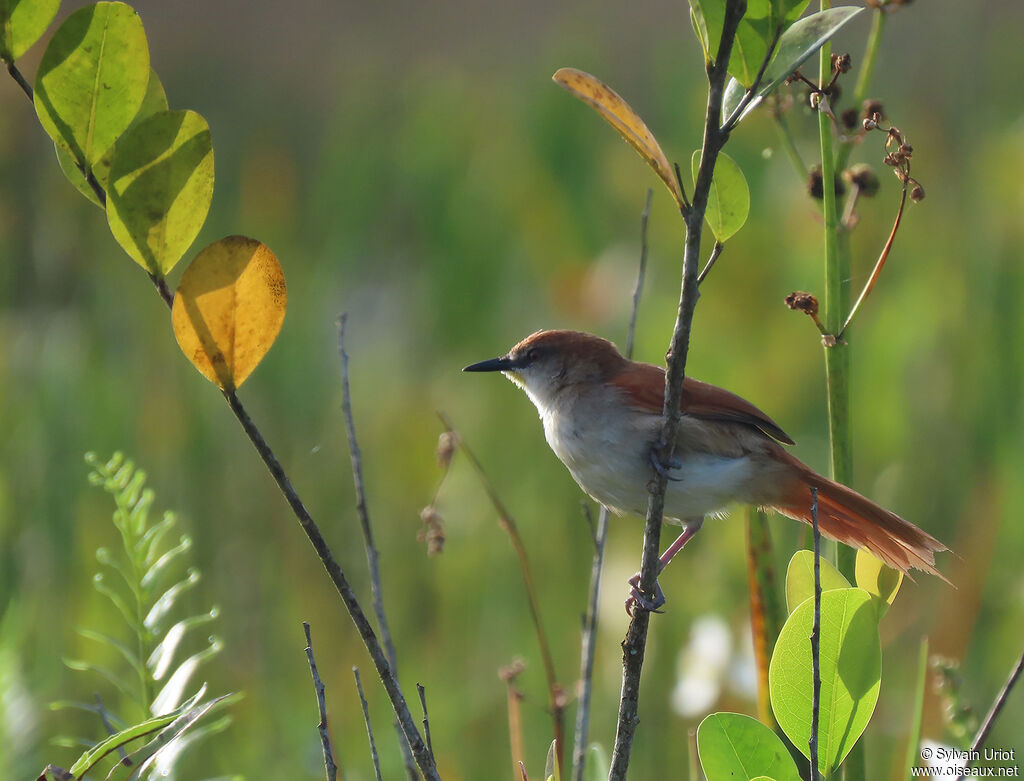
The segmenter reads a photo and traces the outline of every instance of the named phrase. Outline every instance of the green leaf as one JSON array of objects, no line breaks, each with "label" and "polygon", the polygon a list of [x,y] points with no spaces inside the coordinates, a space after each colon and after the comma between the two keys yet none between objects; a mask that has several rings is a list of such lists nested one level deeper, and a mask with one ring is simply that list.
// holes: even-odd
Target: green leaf
[{"label": "green leaf", "polygon": [[[844,6],[828,9],[799,20],[782,34],[774,56],[766,71],[754,98],[745,107],[740,119],[759,104],[761,100],[803,63],[851,19],[864,9],[850,6]],[[722,120],[731,116],[740,103],[746,91],[746,87],[738,78],[732,78],[727,86],[723,99]]]},{"label": "green leaf", "polygon": [[[827,779],[860,737],[874,710],[880,688],[881,656],[876,613],[868,593],[856,587],[823,592],[821,596],[819,750],[820,770]],[[796,608],[783,627],[771,661],[769,677],[772,706],[779,725],[797,748],[807,757],[812,714],[812,657],[809,639],[813,620],[813,600],[806,600]]]},{"label": "green leaf", "polygon": [[697,736],[698,753],[706,781],[747,781],[768,775],[778,781],[799,781],[800,775],[785,745],[773,731],[760,722],[748,716],[734,713],[715,713],[706,717],[698,727]]},{"label": "green leaf", "polygon": [[158,645],[154,649],[146,661],[146,665],[152,672],[153,681],[159,681],[166,675],[178,646],[189,630],[195,627],[206,624],[216,619],[219,614],[218,608],[214,607],[209,612],[189,617],[178,622],[170,628]]},{"label": "green leaf", "polygon": [[0,0],[0,59],[7,63],[12,63],[23,55],[44,33],[54,18],[59,8],[60,0]]},{"label": "green leaf", "polygon": [[[814,579],[813,575],[814,553],[809,550],[799,550],[793,555],[787,568],[786,583],[787,610],[790,614],[804,601],[814,595]],[[826,558],[819,558],[821,591],[844,588],[850,588],[851,584],[846,579]]]},{"label": "green leaf", "polygon": [[198,235],[208,212],[213,193],[214,163],[211,134],[206,120],[193,111],[163,111],[146,118],[128,130],[116,144],[111,162],[107,208],[108,221],[114,237],[134,260],[153,275],[162,276],[174,266]]},{"label": "green leaf", "polygon": [[[748,185],[740,168],[729,156],[719,152],[711,185],[705,217],[717,241],[723,242],[736,233],[744,224],[749,214],[750,198]],[[693,153],[691,164],[694,181],[696,180],[700,162],[700,149]]]},{"label": "green leaf", "polygon": [[886,566],[881,560],[864,550],[858,550],[856,555],[855,576],[857,586],[871,594],[880,618],[885,614],[892,603],[903,581],[904,573]]},{"label": "green leaf", "polygon": [[690,0],[691,14],[691,20],[703,50],[706,64],[712,62],[717,55],[724,24],[725,8],[725,0]]},{"label": "green leaf", "polygon": [[[151,70],[146,93],[142,103],[132,122],[132,125],[160,111],[167,111],[168,105],[163,86],[156,72]],[[105,208],[75,163],[74,158],[59,145],[55,143],[55,148],[61,169],[73,186],[87,198],[101,208]],[[106,151],[92,169],[96,181],[105,192],[108,188],[109,173],[113,148]]]},{"label": "green leaf", "polygon": [[42,57],[35,84],[35,107],[44,130],[79,163],[91,169],[132,122],[145,97],[150,74],[148,45],[140,18],[132,8],[120,2],[101,2],[81,9],[70,15],[57,30]]},{"label": "green leaf", "polygon": [[748,0],[747,10],[739,24],[729,63],[729,73],[745,86],[749,86],[753,83],[767,53],[768,45],[774,37],[773,7],[770,0]]},{"label": "green leaf", "polygon": [[197,568],[190,568],[185,578],[167,589],[154,603],[143,622],[145,628],[155,633],[165,617],[174,606],[181,595],[196,586],[202,577]]},{"label": "green leaf", "polygon": [[544,775],[547,781],[561,781],[559,766],[557,760],[557,739],[550,744],[548,753],[546,758],[545,771]]}]

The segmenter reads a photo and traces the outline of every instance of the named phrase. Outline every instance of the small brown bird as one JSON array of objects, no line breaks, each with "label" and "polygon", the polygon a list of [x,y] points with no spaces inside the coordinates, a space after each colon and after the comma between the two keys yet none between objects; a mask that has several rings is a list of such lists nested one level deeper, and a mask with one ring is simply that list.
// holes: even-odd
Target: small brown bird
[{"label": "small brown bird", "polygon": [[[753,404],[721,388],[687,377],[683,385],[682,417],[672,462],[661,466],[652,452],[662,425],[665,373],[659,366],[627,360],[611,342],[586,333],[556,330],[537,332],[516,344],[507,355],[466,366],[464,372],[499,371],[524,390],[538,410],[549,445],[585,492],[617,514],[645,515],[653,469],[667,470],[669,481],[665,499],[665,519],[684,525],[684,530],[661,557],[661,570],[702,526],[703,518],[737,502],[770,508],[796,520],[811,523],[812,487],[818,490],[818,524],[823,534],[842,543],[871,552],[889,566],[906,572],[914,568],[942,577],[935,567],[934,553],[948,548],[919,528],[858,493],[815,472],[781,447],[795,443],[779,426]],[[637,604],[652,611],[665,602],[660,587],[653,600],[641,593],[634,576],[627,611]]]}]

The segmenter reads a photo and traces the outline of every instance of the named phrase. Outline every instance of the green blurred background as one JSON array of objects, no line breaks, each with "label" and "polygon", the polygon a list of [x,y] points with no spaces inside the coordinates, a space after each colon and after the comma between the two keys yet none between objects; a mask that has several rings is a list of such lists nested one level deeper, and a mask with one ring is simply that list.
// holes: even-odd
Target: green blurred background
[{"label": "green blurred background", "polygon": [[[651,172],[595,115],[549,82],[558,66],[579,66],[615,86],[647,120],[671,158],[686,161],[699,142],[704,96],[701,61],[684,2],[375,3],[137,2],[172,107],[199,110],[212,124],[218,173],[213,208],[195,249],[232,232],[259,237],[276,251],[288,275],[289,309],[280,337],[241,395],[369,604],[342,418],[335,317],[348,311],[354,409],[405,693],[425,684],[442,775],[449,780],[510,777],[505,692],[497,668],[520,656],[530,776],[539,775],[551,733],[542,670],[514,554],[468,464],[458,456],[439,499],[448,539],[442,555],[429,559],[416,533],[441,474],[434,453],[443,409],[479,455],[520,527],[532,560],[560,680],[572,691],[592,551],[578,489],[547,447],[531,404],[498,376],[463,376],[462,365],[499,354],[536,328],[571,326],[623,342],[639,246],[639,218],[647,186],[654,186],[648,281],[639,318],[636,355],[657,363],[667,347],[678,296],[683,225]],[[218,393],[181,357],[151,284],[111,239],[102,215],[64,181],[29,103],[9,79],[0,93],[0,777],[32,778],[46,762],[69,765],[74,753],[48,744],[53,734],[96,734],[97,724],[80,714],[48,712],[48,701],[107,691],[100,681],[64,668],[62,656],[98,656],[76,627],[122,630],[90,585],[97,546],[116,544],[109,498],[87,484],[83,452],[125,450],[148,470],[158,505],[180,511],[205,579],[187,600],[194,612],[217,603],[226,650],[201,672],[214,692],[244,690],[231,730],[202,744],[188,760],[189,777],[242,773],[249,778],[322,778],[315,710],[300,621],[311,621],[340,761],[348,779],[372,777],[350,667],[362,667],[386,778],[402,774],[387,703],[357,636],[306,541]],[[943,539],[958,553],[940,564],[956,588],[923,576],[908,584],[883,624],[883,694],[866,738],[870,778],[897,778],[902,761],[919,638],[927,633],[934,651],[963,661],[964,698],[984,712],[1024,644],[1024,446],[1020,375],[1024,366],[1024,187],[1024,107],[1011,82],[1024,68],[1024,6],[1011,0],[981,4],[930,0],[891,16],[872,90],[915,148],[914,169],[929,197],[910,208],[884,276],[852,332],[855,486]],[[823,362],[817,331],[781,301],[791,290],[823,291],[820,221],[763,111],[741,124],[728,147],[752,185],[751,215],[702,289],[687,371],[753,399],[799,441],[795,453],[822,470],[828,465]],[[662,579],[670,611],[653,622],[634,763],[635,778],[685,778],[688,731],[711,709],[753,710],[743,512],[709,526]],[[592,737],[610,747],[619,687],[624,581],[637,567],[642,524],[625,518],[612,523],[598,644]],[[880,197],[863,205],[854,241],[853,288],[861,286],[892,223],[899,184],[883,170]],[[1024,692],[1016,692],[989,744],[1023,751]],[[780,568],[804,538],[795,523],[772,519]],[[816,124],[799,107],[788,117],[806,160],[814,155]],[[865,13],[836,42],[858,63],[868,27]],[[940,700],[929,695],[924,735],[945,739]],[[717,650],[710,671],[695,662],[693,637]],[[881,137],[873,136],[854,158],[879,164]],[[706,696],[702,712],[687,715],[678,703],[695,703],[694,687]],[[30,79],[43,46],[20,63]]]}]

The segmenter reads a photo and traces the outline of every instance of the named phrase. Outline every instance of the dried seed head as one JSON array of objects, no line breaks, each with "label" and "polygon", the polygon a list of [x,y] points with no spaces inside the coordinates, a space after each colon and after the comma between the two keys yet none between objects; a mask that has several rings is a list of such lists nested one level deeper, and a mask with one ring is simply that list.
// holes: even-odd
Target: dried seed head
[{"label": "dried seed head", "polygon": [[420,517],[424,524],[416,538],[421,542],[425,542],[427,547],[427,556],[432,557],[442,553],[446,537],[443,525],[443,518],[440,513],[433,505],[429,505],[420,512]]},{"label": "dried seed head", "polygon": [[458,444],[458,435],[453,431],[445,431],[439,437],[436,452],[439,464],[442,469],[448,470]]},{"label": "dried seed head", "polygon": [[864,197],[872,197],[877,194],[880,185],[879,180],[875,172],[869,165],[861,163],[853,166],[843,172],[843,179],[854,185],[858,188],[860,195]]},{"label": "dried seed head", "polygon": [[883,163],[889,166],[895,167],[899,164],[899,160],[897,154],[891,153],[886,155],[883,159]]},{"label": "dried seed head", "polygon": [[511,682],[523,672],[527,669],[525,663],[521,658],[517,658],[508,665],[499,668],[498,674],[500,679],[506,682]]},{"label": "dried seed head", "polygon": [[[819,200],[823,198],[823,177],[820,165],[816,165],[809,170],[806,184],[808,193],[811,197]],[[834,191],[836,195],[841,195],[845,193],[845,187],[840,179],[837,176],[834,182]]]},{"label": "dried seed head", "polygon": [[837,72],[843,74],[847,73],[851,67],[851,56],[847,53],[838,55],[834,54],[831,57],[831,61],[832,69]]},{"label": "dried seed head", "polygon": [[850,108],[843,111],[840,116],[840,120],[843,126],[848,130],[853,130],[856,126],[858,121],[859,115],[857,110],[853,108]]},{"label": "dried seed head", "polygon": [[913,148],[910,144],[906,143],[902,143],[899,148],[899,152],[905,158],[910,158],[913,153]]},{"label": "dried seed head", "polygon": [[910,197],[913,202],[918,202],[922,201],[925,197],[925,191],[923,187],[918,183],[912,189],[910,193]]},{"label": "dried seed head", "polygon": [[874,130],[878,128],[878,123],[876,119],[870,118],[865,118],[862,123],[865,131],[870,131]]},{"label": "dried seed head", "polygon": [[862,116],[866,119],[874,119],[877,123],[885,119],[884,105],[880,100],[872,99],[868,99],[863,102],[862,107]]},{"label": "dried seed head", "polygon": [[817,316],[819,309],[818,301],[815,296],[809,293],[800,291],[796,291],[786,296],[784,301],[787,307],[795,311],[801,311],[811,316]]}]

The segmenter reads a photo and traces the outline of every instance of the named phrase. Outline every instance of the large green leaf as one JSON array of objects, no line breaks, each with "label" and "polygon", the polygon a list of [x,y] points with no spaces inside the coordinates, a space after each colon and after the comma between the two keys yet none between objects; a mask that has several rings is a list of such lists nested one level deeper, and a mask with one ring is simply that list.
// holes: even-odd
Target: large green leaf
[{"label": "large green leaf", "polygon": [[[818,737],[820,770],[825,777],[829,776],[858,740],[873,713],[880,687],[881,653],[877,627],[877,615],[869,594],[861,589],[849,588],[823,592],[821,596],[820,675],[821,680]],[[807,757],[811,730],[812,698],[812,654],[809,640],[813,619],[814,600],[805,600],[793,612],[782,629],[770,664],[769,679],[772,707],[779,725],[797,748]]]},{"label": "large green leaf", "polygon": [[697,747],[702,768],[707,781],[751,781],[759,777],[768,776],[779,781],[799,781],[800,775],[785,745],[773,731],[760,722],[748,716],[735,713],[716,713],[708,716],[699,725],[697,733]]},{"label": "large green leaf", "polygon": [[[767,68],[755,96],[746,106],[740,118],[748,113],[769,93],[803,63],[863,8],[844,6],[825,10],[798,21],[783,33],[779,40],[774,57]],[[747,88],[738,78],[732,78],[727,86],[723,100],[722,118],[728,118],[738,106]]]},{"label": "large green leaf", "polygon": [[128,130],[116,145],[111,162],[107,206],[108,223],[115,238],[133,259],[153,275],[162,276],[176,264],[197,236],[207,215],[212,197],[214,180],[214,163],[211,134],[205,119],[193,111],[163,111],[146,118]]},{"label": "large green leaf", "polygon": [[130,124],[138,112],[146,93],[150,73],[148,45],[140,18],[132,8],[120,2],[101,2],[81,9],[70,15],[54,34],[41,60],[35,84],[35,108],[45,131],[79,163],[89,169],[98,161]]},{"label": "large green leaf", "polygon": [[[723,153],[719,153],[712,181],[705,217],[717,241],[724,242],[733,235],[743,226],[749,214],[750,200],[749,188],[741,170],[734,160]],[[697,178],[701,153],[698,149],[692,154],[691,165],[694,182]]]},{"label": "large green leaf", "polygon": [[773,8],[770,0],[748,0],[747,10],[738,27],[729,63],[729,73],[744,86],[749,86],[753,83],[767,53],[769,43],[774,35]]},{"label": "large green leaf", "polygon": [[12,63],[19,58],[40,38],[54,18],[59,8],[60,0],[0,0],[0,59],[8,63]]},{"label": "large green leaf", "polygon": [[112,735],[82,755],[72,766],[69,771],[74,777],[79,778],[90,770],[104,757],[110,753],[142,737],[158,732],[175,721],[178,717],[177,712],[144,721]]},{"label": "large green leaf", "polygon": [[[793,555],[788,566],[786,576],[786,588],[787,609],[790,614],[804,601],[814,595],[814,578],[813,574],[814,552],[809,550],[799,550]],[[843,575],[827,559],[819,558],[820,568],[820,581],[822,591],[848,587],[852,586]]]}]

